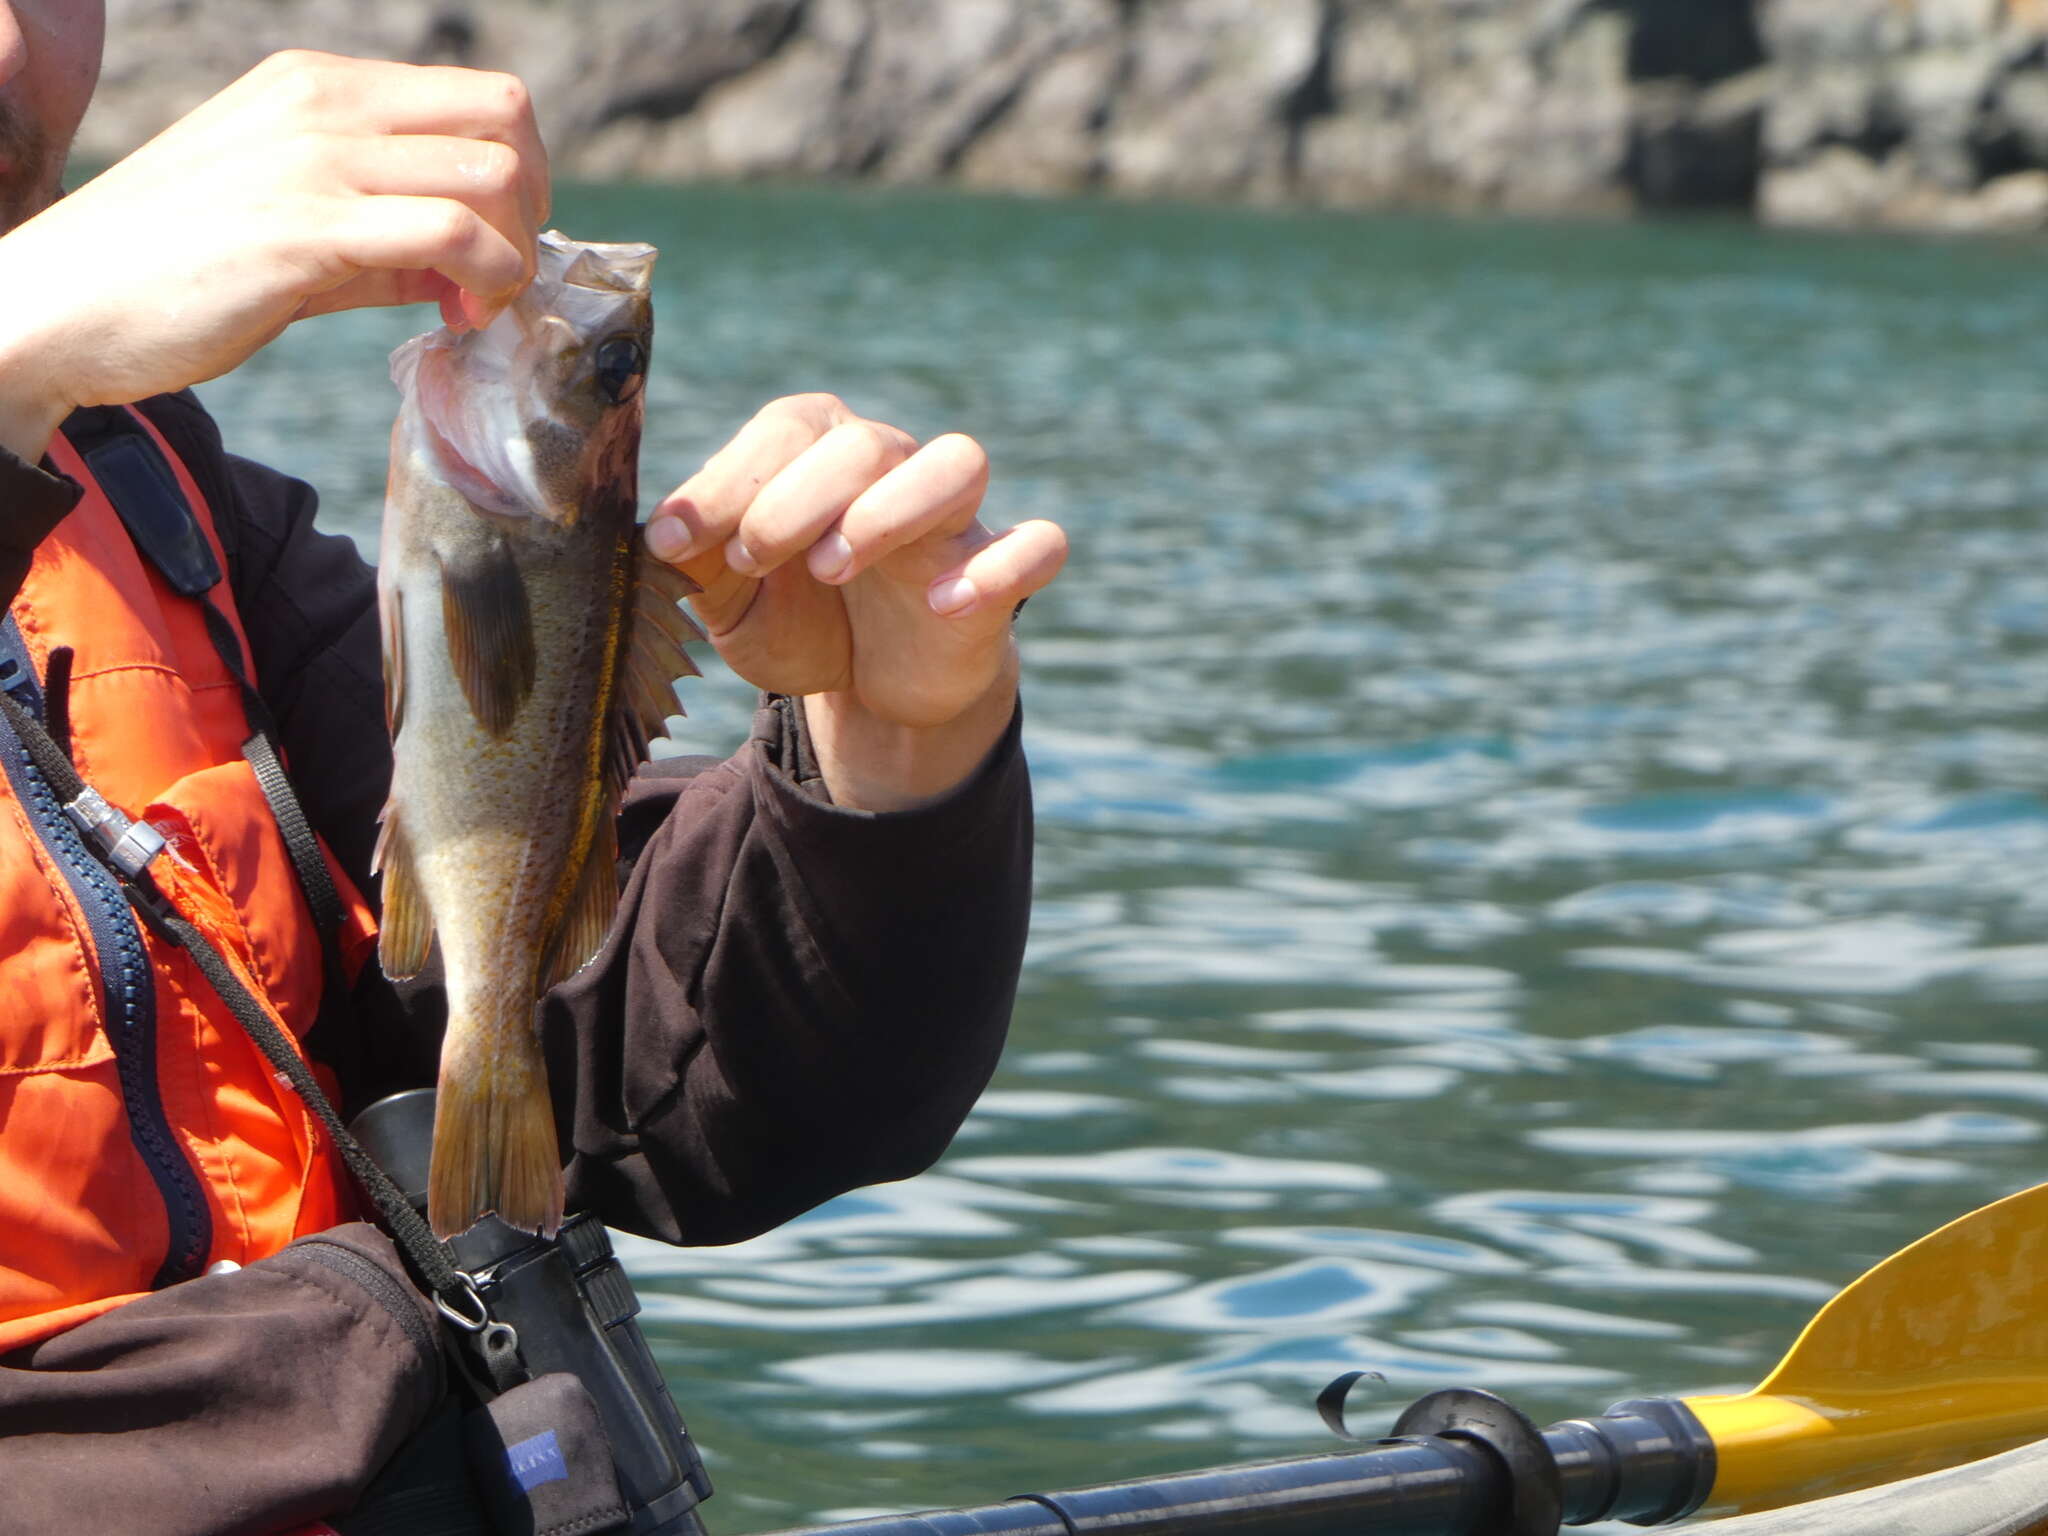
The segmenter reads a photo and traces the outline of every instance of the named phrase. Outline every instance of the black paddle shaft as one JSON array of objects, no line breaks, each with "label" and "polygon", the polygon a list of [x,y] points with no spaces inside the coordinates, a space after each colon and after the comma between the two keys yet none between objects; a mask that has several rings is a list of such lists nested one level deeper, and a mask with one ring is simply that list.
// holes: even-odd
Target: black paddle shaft
[{"label": "black paddle shaft", "polygon": [[793,1529],[778,1536],[1555,1536],[1560,1525],[1615,1518],[1646,1525],[1677,1518],[1703,1503],[1714,1473],[1711,1443],[1681,1404],[1664,1399],[1622,1404],[1601,1418],[1568,1421],[1539,1431],[1513,1407],[1490,1395],[1456,1388],[1420,1399],[1396,1422],[1397,1436],[1362,1450],[1204,1470],[1056,1493],[1025,1495],[996,1504]]}]

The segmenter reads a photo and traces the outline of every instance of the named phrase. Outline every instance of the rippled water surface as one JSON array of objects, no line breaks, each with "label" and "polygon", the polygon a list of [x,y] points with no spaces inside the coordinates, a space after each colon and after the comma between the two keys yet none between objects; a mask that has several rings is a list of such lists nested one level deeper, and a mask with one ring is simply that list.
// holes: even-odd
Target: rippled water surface
[{"label": "rippled water surface", "polygon": [[[717,1531],[760,1530],[818,1514],[956,1502],[1324,1445],[1311,1399],[1341,1369],[1383,1372],[1385,1408],[1446,1382],[1495,1386],[1543,1418],[1642,1393],[1751,1385],[1838,1284],[1939,1221],[2041,1176],[2048,943],[2043,735],[2048,726],[2048,302],[2039,249],[1791,240],[1723,227],[1555,229],[825,194],[605,190],[563,197],[571,233],[660,243],[662,295],[646,472],[665,489],[771,395],[824,387],[922,434],[967,428],[994,453],[993,519],[1057,516],[1076,544],[1068,574],[1023,616],[1040,844],[1035,934],[1007,1061],[949,1158],[926,1178],[850,1195],[759,1241],[729,1250],[630,1249],[658,1347],[715,1468]],[[381,358],[419,319],[382,314],[307,325],[208,394],[239,448],[317,479],[334,527],[372,530],[392,406]],[[728,678],[691,690],[693,750],[736,745],[750,701]]]}]

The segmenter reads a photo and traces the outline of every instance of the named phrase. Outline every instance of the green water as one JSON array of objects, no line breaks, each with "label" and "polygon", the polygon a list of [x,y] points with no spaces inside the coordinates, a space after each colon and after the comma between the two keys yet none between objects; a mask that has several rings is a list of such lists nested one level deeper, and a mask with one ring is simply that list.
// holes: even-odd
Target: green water
[{"label": "green water", "polygon": [[[1750,1385],[1840,1282],[1936,1223],[2041,1176],[2048,949],[2043,733],[2048,730],[2048,297],[2039,248],[1786,239],[1731,226],[1551,228],[863,195],[615,190],[565,193],[558,218],[575,235],[654,240],[664,249],[646,475],[666,489],[770,396],[825,387],[916,432],[974,431],[995,457],[991,520],[1057,516],[1074,535],[1070,571],[1022,620],[1040,831],[1036,927],[1010,1049],[993,1091],[934,1175],[849,1197],[759,1242],[723,1251],[631,1250],[658,1348],[719,1481],[714,1530],[757,1531],[816,1515],[956,1502],[1325,1445],[1311,1399],[1341,1369],[1384,1372],[1383,1411],[1447,1382],[1498,1387],[1542,1419],[1641,1393]],[[208,394],[237,448],[314,477],[333,527],[372,532],[392,406],[381,359],[419,319],[380,314],[307,325]],[[719,677],[691,687],[690,750],[736,745],[750,698]]]}]

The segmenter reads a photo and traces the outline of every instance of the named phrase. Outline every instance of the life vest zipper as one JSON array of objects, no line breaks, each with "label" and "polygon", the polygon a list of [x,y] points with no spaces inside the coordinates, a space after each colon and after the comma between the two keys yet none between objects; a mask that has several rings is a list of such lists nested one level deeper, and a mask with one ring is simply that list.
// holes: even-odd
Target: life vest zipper
[{"label": "life vest zipper", "polygon": [[[162,1196],[167,1220],[167,1252],[152,1284],[159,1288],[200,1274],[212,1245],[211,1219],[197,1173],[174,1138],[163,1104],[157,1073],[155,978],[137,919],[107,870],[92,854],[12,729],[0,729],[0,767],[40,842],[65,879],[88,922],[106,1026],[113,1049],[133,1144]],[[34,668],[13,616],[0,627],[0,684],[26,708],[40,717],[43,703]]]}]

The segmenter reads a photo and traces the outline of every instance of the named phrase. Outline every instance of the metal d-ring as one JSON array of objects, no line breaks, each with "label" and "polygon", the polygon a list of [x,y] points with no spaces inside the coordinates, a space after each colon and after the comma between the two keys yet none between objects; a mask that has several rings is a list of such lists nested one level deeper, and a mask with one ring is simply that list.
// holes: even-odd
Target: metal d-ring
[{"label": "metal d-ring", "polygon": [[492,1322],[489,1309],[473,1276],[464,1271],[456,1271],[456,1278],[461,1284],[465,1297],[476,1308],[474,1317],[466,1316],[448,1301],[445,1295],[437,1292],[434,1299],[436,1307],[443,1318],[464,1332],[475,1334],[483,1332]]}]

